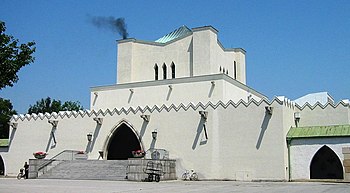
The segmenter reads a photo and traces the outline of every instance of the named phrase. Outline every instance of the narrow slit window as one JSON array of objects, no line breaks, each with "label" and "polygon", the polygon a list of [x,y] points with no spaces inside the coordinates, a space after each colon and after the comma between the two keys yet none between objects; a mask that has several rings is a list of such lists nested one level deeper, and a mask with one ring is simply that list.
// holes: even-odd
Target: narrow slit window
[{"label": "narrow slit window", "polygon": [[155,80],[156,80],[160,79],[158,77],[158,66],[159,65],[155,64],[154,69]]},{"label": "narrow slit window", "polygon": [[172,74],[172,78],[175,78],[175,64],[173,62],[171,65]]},{"label": "narrow slit window", "polygon": [[234,67],[233,65],[234,69],[234,79],[237,79],[237,68],[236,61],[234,61]]},{"label": "narrow slit window", "polygon": [[167,79],[167,68],[165,62],[162,67],[163,69],[163,79]]}]

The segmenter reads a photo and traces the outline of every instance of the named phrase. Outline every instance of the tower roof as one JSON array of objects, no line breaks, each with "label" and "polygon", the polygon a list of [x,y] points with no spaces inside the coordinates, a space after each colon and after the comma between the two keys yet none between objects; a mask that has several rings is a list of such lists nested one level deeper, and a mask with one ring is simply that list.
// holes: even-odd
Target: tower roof
[{"label": "tower roof", "polygon": [[192,33],[192,32],[193,31],[186,26],[184,25],[179,28],[164,36],[155,41],[155,42],[160,43],[166,43],[172,41],[172,40],[180,38]]}]

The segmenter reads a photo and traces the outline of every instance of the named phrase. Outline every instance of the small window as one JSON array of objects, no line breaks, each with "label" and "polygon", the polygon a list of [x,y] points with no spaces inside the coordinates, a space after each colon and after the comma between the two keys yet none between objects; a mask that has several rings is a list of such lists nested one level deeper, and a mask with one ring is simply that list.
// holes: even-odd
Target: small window
[{"label": "small window", "polygon": [[171,67],[172,73],[172,78],[175,78],[175,65],[172,61]]},{"label": "small window", "polygon": [[167,68],[165,62],[162,67],[163,69],[163,79],[167,79]]},{"label": "small window", "polygon": [[237,68],[236,61],[234,61],[234,70],[233,68],[234,72],[234,79],[237,79]]},{"label": "small window", "polygon": [[156,80],[160,79],[158,77],[158,66],[159,65],[155,64],[154,69],[155,80]]}]

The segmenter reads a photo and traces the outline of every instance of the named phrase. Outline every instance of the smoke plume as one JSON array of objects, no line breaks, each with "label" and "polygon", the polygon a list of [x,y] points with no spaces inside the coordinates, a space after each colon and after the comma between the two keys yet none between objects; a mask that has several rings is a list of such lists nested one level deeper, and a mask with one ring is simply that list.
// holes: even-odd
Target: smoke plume
[{"label": "smoke plume", "polygon": [[117,33],[122,36],[123,39],[126,39],[128,36],[127,27],[124,18],[115,18],[111,16],[109,17],[92,17],[91,20],[92,24],[97,27],[100,28],[105,28],[111,30],[113,31],[111,32]]}]

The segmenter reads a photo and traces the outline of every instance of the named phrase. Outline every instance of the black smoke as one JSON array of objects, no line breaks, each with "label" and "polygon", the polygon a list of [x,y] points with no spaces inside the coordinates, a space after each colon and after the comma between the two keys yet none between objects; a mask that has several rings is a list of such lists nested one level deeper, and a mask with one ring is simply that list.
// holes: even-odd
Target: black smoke
[{"label": "black smoke", "polygon": [[112,16],[108,17],[91,17],[91,19],[90,20],[93,25],[99,28],[103,28],[108,29],[113,31],[111,32],[117,33],[122,36],[123,39],[125,39],[128,37],[127,26],[124,18],[115,18]]}]

